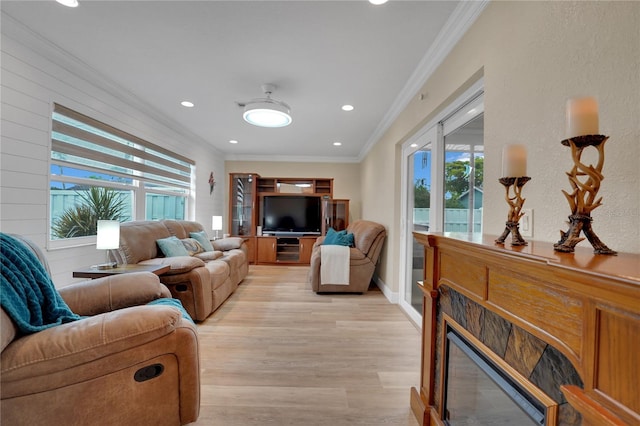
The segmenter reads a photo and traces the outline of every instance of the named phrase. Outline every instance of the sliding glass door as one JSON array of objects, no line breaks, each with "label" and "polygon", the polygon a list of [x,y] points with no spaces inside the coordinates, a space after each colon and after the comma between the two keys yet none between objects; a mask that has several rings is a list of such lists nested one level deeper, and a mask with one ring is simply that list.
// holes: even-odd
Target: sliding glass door
[{"label": "sliding glass door", "polygon": [[412,231],[429,231],[430,225],[430,211],[431,199],[430,195],[431,185],[431,171],[432,161],[431,142],[427,142],[424,146],[419,148],[409,156],[409,162],[408,166],[410,177],[410,182],[408,198],[410,217],[408,222],[410,229],[409,237],[410,243],[408,249],[408,279],[404,294],[404,303],[417,313],[422,313],[422,293],[418,285],[424,274],[424,252],[423,247],[412,235]]},{"label": "sliding glass door", "polygon": [[484,146],[483,145],[484,123],[483,116],[484,108],[481,81],[459,100],[444,110],[440,116],[403,145],[403,158],[402,237],[401,256],[404,266],[400,272],[401,292],[400,305],[416,323],[421,324],[423,294],[419,284],[424,276],[424,247],[416,241],[412,232],[482,232]]}]

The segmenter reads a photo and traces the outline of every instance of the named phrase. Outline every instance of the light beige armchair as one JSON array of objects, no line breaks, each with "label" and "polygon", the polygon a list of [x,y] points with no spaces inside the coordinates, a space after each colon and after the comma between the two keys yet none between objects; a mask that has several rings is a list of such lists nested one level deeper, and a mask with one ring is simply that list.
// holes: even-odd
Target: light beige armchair
[{"label": "light beige armchair", "polygon": [[367,292],[380,255],[386,234],[384,226],[375,222],[364,220],[356,220],[347,227],[347,233],[353,233],[355,246],[350,248],[349,273],[349,285],[341,285],[321,284],[321,246],[325,237],[318,238],[313,246],[308,280],[314,292],[319,293],[331,293],[335,292],[354,293],[363,293]]},{"label": "light beige armchair", "polygon": [[182,317],[178,309],[168,306],[144,304],[160,298],[171,297],[168,289],[151,273],[133,273],[78,283],[59,289],[59,293],[73,312],[86,318],[45,329],[28,335],[19,335],[14,323],[4,310],[0,310],[1,388],[1,424],[8,425],[179,425],[195,421],[199,413],[200,397],[198,337],[195,325]]}]

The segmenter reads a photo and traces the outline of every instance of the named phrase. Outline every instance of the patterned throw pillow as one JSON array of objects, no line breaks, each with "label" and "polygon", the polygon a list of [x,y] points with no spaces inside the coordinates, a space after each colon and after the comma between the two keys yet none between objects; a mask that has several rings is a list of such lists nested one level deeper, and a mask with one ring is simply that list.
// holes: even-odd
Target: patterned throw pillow
[{"label": "patterned throw pillow", "polygon": [[177,237],[173,236],[167,238],[159,239],[156,241],[161,250],[165,257],[190,256],[181,241]]},{"label": "patterned throw pillow", "polygon": [[192,238],[196,239],[204,249],[204,251],[214,251],[214,249],[208,236],[205,231],[201,231],[199,232],[190,232],[189,236]]},{"label": "patterned throw pillow", "polygon": [[190,256],[192,256],[199,253],[205,252],[205,250],[196,238],[186,238],[181,240],[180,240]]}]

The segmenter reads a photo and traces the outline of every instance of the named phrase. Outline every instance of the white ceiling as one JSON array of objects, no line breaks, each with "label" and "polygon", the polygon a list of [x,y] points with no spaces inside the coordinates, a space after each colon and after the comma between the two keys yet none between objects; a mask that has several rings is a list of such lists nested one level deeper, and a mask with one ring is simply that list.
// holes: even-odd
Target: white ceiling
[{"label": "white ceiling", "polygon": [[[3,1],[2,11],[86,64],[148,105],[154,116],[163,116],[176,127],[182,127],[232,158],[291,159],[325,161],[354,161],[362,157],[412,95],[406,88],[424,81],[423,69],[428,68],[434,42],[449,19],[453,19],[464,4],[456,1],[392,1],[382,6],[373,6],[365,0],[349,1],[80,1],[79,8],[67,8],[52,1]],[[262,83],[274,83],[277,87],[272,97],[291,105],[293,125],[278,129],[257,128],[244,122],[236,102],[262,97]],[[190,109],[179,106],[182,100],[191,100],[196,106]],[[343,112],[340,107],[347,103],[356,106],[353,112]],[[333,147],[333,141],[342,141],[342,147]],[[228,143],[232,139],[240,141],[235,145]]]}]

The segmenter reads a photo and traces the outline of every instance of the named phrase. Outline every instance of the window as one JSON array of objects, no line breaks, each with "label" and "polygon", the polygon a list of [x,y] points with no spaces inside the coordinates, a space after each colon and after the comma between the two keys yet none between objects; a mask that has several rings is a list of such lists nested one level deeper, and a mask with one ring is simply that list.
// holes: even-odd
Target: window
[{"label": "window", "polygon": [[137,219],[155,220],[160,219],[184,219],[195,163],[191,160],[55,103],[52,118],[52,135],[50,177],[50,241],[66,241],[74,244],[91,243],[96,233],[96,220],[103,219],[126,221]]}]

